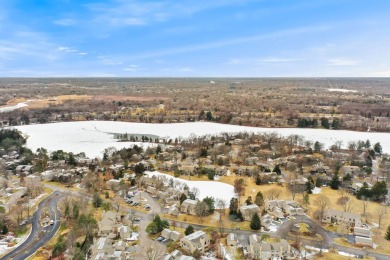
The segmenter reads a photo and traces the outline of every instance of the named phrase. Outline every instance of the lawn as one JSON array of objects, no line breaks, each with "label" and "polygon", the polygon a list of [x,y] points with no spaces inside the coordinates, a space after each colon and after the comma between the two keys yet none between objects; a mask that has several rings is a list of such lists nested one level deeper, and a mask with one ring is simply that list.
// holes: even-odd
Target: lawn
[{"label": "lawn", "polygon": [[[315,260],[342,260],[359,259],[357,258],[349,257],[340,255],[336,253],[332,253],[331,252],[327,253],[322,253],[322,256],[317,255],[315,256],[314,257]],[[373,260],[376,258],[370,257],[366,258],[365,259]]]}]

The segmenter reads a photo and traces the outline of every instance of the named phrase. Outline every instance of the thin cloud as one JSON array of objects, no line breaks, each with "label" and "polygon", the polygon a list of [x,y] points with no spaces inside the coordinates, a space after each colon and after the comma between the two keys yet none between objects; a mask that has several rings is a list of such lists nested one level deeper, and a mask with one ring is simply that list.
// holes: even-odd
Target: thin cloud
[{"label": "thin cloud", "polygon": [[134,72],[139,70],[139,66],[134,64],[130,65],[125,68],[122,69],[125,71],[127,71]]},{"label": "thin cloud", "polygon": [[228,46],[236,45],[245,43],[261,41],[272,38],[277,38],[314,32],[324,31],[330,28],[326,26],[314,26],[312,27],[303,27],[286,30],[279,31],[270,33],[244,37],[230,39],[195,45],[180,47],[153,52],[146,53],[139,55],[135,55],[130,58],[135,59],[140,59],[155,58],[172,55],[192,52],[205,50],[218,48]]},{"label": "thin cloud", "polygon": [[157,23],[166,22],[175,18],[182,17],[187,17],[196,13],[225,6],[242,5],[248,2],[256,2],[259,0],[220,0],[206,1],[190,0],[183,2],[176,2],[164,1],[166,2],[130,1],[118,0],[105,4],[106,3],[89,4],[85,5],[92,13],[92,21],[101,24],[103,23],[107,25],[116,27],[131,26],[137,26],[148,25],[152,23]]},{"label": "thin cloud", "polygon": [[268,58],[260,59],[259,61],[263,63],[278,63],[293,62],[298,60],[299,59],[283,58],[272,57]]},{"label": "thin cloud", "polygon": [[179,68],[178,71],[183,72],[191,72],[195,70],[189,67],[182,67],[184,68]]},{"label": "thin cloud", "polygon": [[386,70],[388,71],[381,71],[369,73],[369,76],[374,77],[390,77],[390,70]]},{"label": "thin cloud", "polygon": [[78,50],[70,48],[71,47],[64,47],[60,46],[62,47],[58,47],[58,51],[69,53],[74,53],[78,52]]},{"label": "thin cloud", "polygon": [[67,18],[63,19],[61,19],[54,21],[54,24],[62,26],[73,26],[77,24],[76,20]]},{"label": "thin cloud", "polygon": [[357,60],[350,59],[346,58],[337,58],[333,59],[329,59],[328,61],[328,65],[333,66],[352,66],[357,65],[361,63],[361,61]]}]

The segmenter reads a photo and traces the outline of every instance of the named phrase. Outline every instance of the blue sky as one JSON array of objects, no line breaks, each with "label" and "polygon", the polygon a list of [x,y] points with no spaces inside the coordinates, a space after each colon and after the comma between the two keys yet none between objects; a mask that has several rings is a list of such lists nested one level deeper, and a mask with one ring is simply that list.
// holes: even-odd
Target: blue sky
[{"label": "blue sky", "polygon": [[0,76],[32,76],[36,77],[77,76],[172,77],[315,77],[332,76],[390,77],[390,1],[386,0],[301,0],[190,0],[166,1],[130,0],[93,1],[71,0],[0,0]]}]

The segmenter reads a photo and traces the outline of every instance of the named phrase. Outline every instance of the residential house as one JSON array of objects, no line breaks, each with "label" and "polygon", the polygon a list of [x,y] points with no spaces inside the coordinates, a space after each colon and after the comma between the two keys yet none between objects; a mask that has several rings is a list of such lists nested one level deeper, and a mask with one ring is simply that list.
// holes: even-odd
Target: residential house
[{"label": "residential house", "polygon": [[304,215],[305,213],[303,209],[298,203],[294,201],[278,200],[267,200],[265,204],[265,209],[268,213],[276,218],[284,218],[286,214],[287,215],[293,216],[300,215]]},{"label": "residential house", "polygon": [[180,212],[180,211],[176,204],[173,204],[173,205],[169,207],[168,212],[169,215],[178,216]]},{"label": "residential house", "polygon": [[227,169],[228,171],[227,167],[223,166],[219,166],[215,167],[215,174],[219,176],[223,176],[227,174]]},{"label": "residential house", "polygon": [[130,239],[132,234],[132,230],[130,229],[131,228],[125,225],[123,225],[119,227],[119,232],[120,238],[124,240],[128,240]]},{"label": "residential house", "polygon": [[245,205],[240,207],[240,210],[243,216],[245,221],[251,221],[253,217],[254,214],[258,214],[260,218],[260,216],[261,214],[259,206],[256,205],[256,204],[253,204],[249,205]]},{"label": "residential house", "polygon": [[9,198],[8,202],[6,204],[7,209],[9,210],[19,202],[22,198],[23,197],[27,194],[27,188],[25,187],[20,187],[16,189],[14,189],[12,194]]},{"label": "residential house", "polygon": [[183,213],[185,213],[191,215],[196,215],[196,213],[195,208],[198,202],[198,200],[197,200],[188,199],[184,200],[180,207],[180,211]]},{"label": "residential house", "polygon": [[111,179],[106,182],[107,188],[111,190],[116,191],[120,190],[120,185],[121,181],[116,179]]},{"label": "residential house", "polygon": [[372,247],[374,246],[374,244],[372,238],[370,237],[355,236],[355,242],[356,244],[365,245]]},{"label": "residential house", "polygon": [[15,169],[16,174],[20,175],[21,174],[27,175],[32,174],[34,165],[18,165]]},{"label": "residential house", "polygon": [[271,215],[267,214],[266,214],[262,216],[261,219],[261,224],[262,226],[267,228],[271,226],[272,225],[273,217]]},{"label": "residential house", "polygon": [[252,234],[254,235],[249,236],[249,244],[246,248],[246,256],[252,259],[296,259],[290,245],[286,240],[282,239],[278,242],[265,242],[258,238],[257,234]]},{"label": "residential house", "polygon": [[227,245],[231,247],[236,246],[237,246],[238,243],[237,236],[235,233],[230,233],[227,237]]},{"label": "residential house", "polygon": [[294,191],[295,193],[299,193],[303,192],[307,190],[307,188],[306,184],[308,180],[306,180],[308,179],[303,177],[301,178],[300,178],[292,180],[288,183],[290,190]]},{"label": "residential house", "polygon": [[342,223],[352,227],[361,227],[362,223],[360,214],[356,214],[332,209],[328,209],[325,213],[323,217],[322,222],[329,223],[336,223],[340,224]]},{"label": "residential house", "polygon": [[360,175],[362,173],[362,169],[361,171],[360,167],[356,166],[342,166],[340,169],[341,176],[343,177],[347,175],[348,174],[352,176],[352,177],[355,176]]},{"label": "residential house", "polygon": [[161,181],[160,179],[154,176],[152,177],[150,177],[146,175],[140,178],[139,183],[142,186],[146,186],[157,187]]},{"label": "residential house", "polygon": [[176,189],[170,187],[164,191],[159,191],[157,192],[157,196],[162,200],[163,200],[165,204],[171,205],[180,200],[180,198],[183,192],[182,190]]},{"label": "residential house", "polygon": [[108,236],[114,238],[116,235],[118,226],[119,226],[120,217],[116,212],[110,211],[106,211],[108,212],[105,212],[101,221],[98,221],[98,236]]},{"label": "residential house", "polygon": [[174,240],[172,241],[177,241],[179,240],[184,236],[181,234],[177,231],[173,231],[168,229],[164,229],[161,233],[161,236],[167,239]]},{"label": "residential house", "polygon": [[245,159],[245,164],[248,165],[257,165],[260,161],[261,160],[257,157],[249,157]]},{"label": "residential house", "polygon": [[165,260],[195,260],[195,258],[191,256],[183,255],[183,253],[178,250],[175,250],[168,254],[162,259]]},{"label": "residential house", "polygon": [[192,254],[195,250],[199,251],[203,254],[208,248],[210,244],[210,239],[206,233],[202,231],[197,231],[193,233],[180,239],[180,246],[186,251]]},{"label": "residential house", "polygon": [[25,186],[30,189],[33,189],[41,186],[41,178],[37,176],[33,175],[28,175],[30,176],[25,177]]},{"label": "residential house", "polygon": [[107,237],[102,237],[95,240],[94,243],[91,248],[91,257],[88,259],[95,260],[122,260],[126,259],[125,250],[124,244],[118,243],[118,242],[114,244],[112,240],[113,239],[111,239]]},{"label": "residential house", "polygon": [[353,229],[353,233],[355,236],[368,237],[372,237],[373,234],[372,233],[370,229],[369,228],[357,227],[355,226]]},{"label": "residential house", "polygon": [[196,174],[198,170],[198,166],[195,164],[191,165],[182,165],[178,167],[178,169],[182,175],[191,175],[191,176]]},{"label": "residential house", "polygon": [[241,145],[245,144],[245,140],[241,139],[237,139],[239,138],[232,140],[231,144],[232,143],[234,145]]},{"label": "residential house", "polygon": [[162,152],[158,154],[158,159],[162,161],[167,161],[172,159],[172,154],[168,152]]}]

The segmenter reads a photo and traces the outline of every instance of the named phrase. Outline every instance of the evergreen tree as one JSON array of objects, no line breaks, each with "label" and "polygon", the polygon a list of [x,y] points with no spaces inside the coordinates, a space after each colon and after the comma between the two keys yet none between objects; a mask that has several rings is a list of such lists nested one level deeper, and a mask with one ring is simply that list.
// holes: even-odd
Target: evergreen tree
[{"label": "evergreen tree", "polygon": [[251,223],[250,224],[250,228],[253,230],[260,230],[261,226],[261,222],[259,217],[257,213],[255,213],[252,217]]},{"label": "evergreen tree", "polygon": [[330,183],[330,187],[334,190],[338,190],[341,184],[341,180],[340,182],[339,177],[337,173],[335,174],[334,174]]},{"label": "evergreen tree", "polygon": [[388,240],[390,240],[390,224],[387,229],[387,231],[385,235],[385,239]]},{"label": "evergreen tree", "polygon": [[180,197],[180,204],[182,204],[187,198],[187,197],[183,192],[182,195]]},{"label": "evergreen tree", "polygon": [[277,173],[277,175],[281,175],[281,170],[279,164],[278,164],[274,167],[273,172]]},{"label": "evergreen tree", "polygon": [[186,236],[191,234],[194,233],[194,227],[191,225],[189,225],[185,230],[185,234]]},{"label": "evergreen tree", "polygon": [[200,153],[200,157],[207,157],[208,156],[208,152],[206,147],[202,147]]},{"label": "evergreen tree", "polygon": [[237,198],[232,198],[230,202],[229,209],[229,215],[237,215],[238,206],[238,202]]},{"label": "evergreen tree", "polygon": [[322,126],[327,129],[331,128],[330,127],[329,120],[326,118],[321,118],[321,126]]},{"label": "evergreen tree", "polygon": [[340,125],[340,120],[337,118],[335,118],[332,122],[332,128],[335,129],[339,129]]},{"label": "evergreen tree", "polygon": [[254,202],[256,205],[260,207],[264,205],[264,198],[262,193],[261,192],[260,190],[256,195],[255,200],[255,202]]},{"label": "evergreen tree", "polygon": [[213,118],[211,111],[208,111],[206,114],[206,119],[209,121],[211,121]]},{"label": "evergreen tree", "polygon": [[158,145],[156,149],[156,153],[157,155],[162,152],[162,149],[160,145]]},{"label": "evergreen tree", "polygon": [[372,195],[375,200],[381,201],[385,197],[387,193],[387,189],[386,182],[384,181],[380,181],[375,183],[371,190]]},{"label": "evergreen tree", "polygon": [[375,143],[374,146],[374,151],[377,153],[382,154],[382,147],[380,143],[378,142],[379,143]]},{"label": "evergreen tree", "polygon": [[160,232],[164,229],[169,227],[169,223],[165,220],[161,219],[159,215],[156,215],[153,220],[154,221],[150,222],[146,229],[146,232],[150,234],[155,234]]},{"label": "evergreen tree", "polygon": [[323,182],[321,178],[319,177],[316,179],[315,186],[319,188],[320,187],[323,185]]},{"label": "evergreen tree", "polygon": [[307,181],[305,184],[306,188],[306,192],[309,194],[312,194],[312,189],[314,189],[314,185],[311,181]]},{"label": "evergreen tree", "polygon": [[208,208],[208,214],[212,214],[214,212],[215,208],[214,203],[215,201],[213,197],[207,197],[203,199],[203,203],[204,202],[207,204]]},{"label": "evergreen tree", "polygon": [[8,234],[8,228],[6,224],[3,224],[2,228],[1,233],[4,235]]},{"label": "evergreen tree", "polygon": [[95,208],[98,208],[102,205],[103,201],[97,193],[96,192],[93,196],[93,201],[92,203]]},{"label": "evergreen tree", "polygon": [[71,213],[73,213],[73,217],[74,219],[78,219],[79,213],[79,209],[77,204],[75,204],[73,208],[73,212]]},{"label": "evergreen tree", "polygon": [[239,208],[236,215],[236,216],[239,221],[243,221],[244,219],[241,211],[240,210]]},{"label": "evergreen tree", "polygon": [[317,153],[321,151],[323,145],[319,142],[317,140],[314,144],[314,151]]}]

